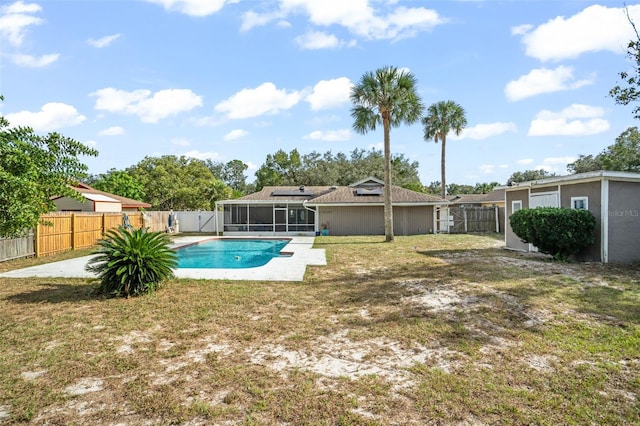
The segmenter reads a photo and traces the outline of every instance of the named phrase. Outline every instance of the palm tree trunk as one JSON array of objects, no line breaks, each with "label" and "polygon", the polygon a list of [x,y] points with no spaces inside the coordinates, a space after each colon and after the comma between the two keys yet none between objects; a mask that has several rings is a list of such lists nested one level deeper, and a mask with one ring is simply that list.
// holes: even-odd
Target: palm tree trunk
[{"label": "palm tree trunk", "polygon": [[384,164],[384,189],[383,193],[384,197],[384,215],[385,237],[386,242],[394,242],[393,223],[393,218],[391,192],[391,162],[390,139],[390,119],[387,112],[387,116],[383,116],[384,142],[384,155],[385,159]]},{"label": "palm tree trunk", "polygon": [[441,196],[443,199],[446,198],[446,174],[445,170],[446,160],[445,158],[446,154],[446,135],[442,137],[441,158]]}]

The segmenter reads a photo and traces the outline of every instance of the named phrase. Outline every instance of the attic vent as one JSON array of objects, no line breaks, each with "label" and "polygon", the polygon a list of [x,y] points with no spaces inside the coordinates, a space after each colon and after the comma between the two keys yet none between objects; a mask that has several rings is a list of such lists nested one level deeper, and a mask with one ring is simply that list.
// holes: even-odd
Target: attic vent
[{"label": "attic vent", "polygon": [[356,195],[361,196],[377,196],[382,195],[383,191],[382,187],[377,186],[379,187],[366,188],[360,187],[356,188]]}]

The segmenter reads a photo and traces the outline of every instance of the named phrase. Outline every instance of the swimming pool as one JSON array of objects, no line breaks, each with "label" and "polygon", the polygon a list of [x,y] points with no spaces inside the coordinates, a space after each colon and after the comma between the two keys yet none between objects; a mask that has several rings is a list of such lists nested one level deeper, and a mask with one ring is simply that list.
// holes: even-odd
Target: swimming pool
[{"label": "swimming pool", "polygon": [[258,267],[267,264],[272,258],[280,256],[280,251],[289,243],[289,239],[215,239],[177,249],[178,261],[178,268],[229,268],[233,269]]}]

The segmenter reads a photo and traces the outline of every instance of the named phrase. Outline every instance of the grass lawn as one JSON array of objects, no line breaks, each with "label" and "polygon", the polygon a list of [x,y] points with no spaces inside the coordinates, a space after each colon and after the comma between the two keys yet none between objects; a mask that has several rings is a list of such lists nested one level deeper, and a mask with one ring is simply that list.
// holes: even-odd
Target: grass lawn
[{"label": "grass lawn", "polygon": [[[308,268],[304,283],[173,280],[152,296],[125,299],[102,299],[91,293],[95,285],[76,279],[0,279],[0,423],[65,424],[309,425],[540,424],[640,424],[640,267],[555,263],[541,256],[505,251],[501,240],[491,236],[433,235],[397,238],[394,244],[383,243],[383,237],[317,237],[315,247],[326,249],[328,266]],[[23,267],[43,259],[0,263],[0,269]]]}]

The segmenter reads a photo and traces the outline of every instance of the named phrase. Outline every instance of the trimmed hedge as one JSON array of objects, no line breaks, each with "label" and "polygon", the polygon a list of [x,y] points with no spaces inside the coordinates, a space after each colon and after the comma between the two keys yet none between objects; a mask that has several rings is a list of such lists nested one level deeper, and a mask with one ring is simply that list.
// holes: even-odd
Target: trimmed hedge
[{"label": "trimmed hedge", "polygon": [[530,243],[537,247],[539,252],[552,255],[555,260],[566,260],[575,255],[581,250],[595,242],[595,234],[596,220],[591,211],[565,208],[540,207],[533,209],[524,209],[516,211],[509,218],[511,226],[515,234],[525,243]]}]

